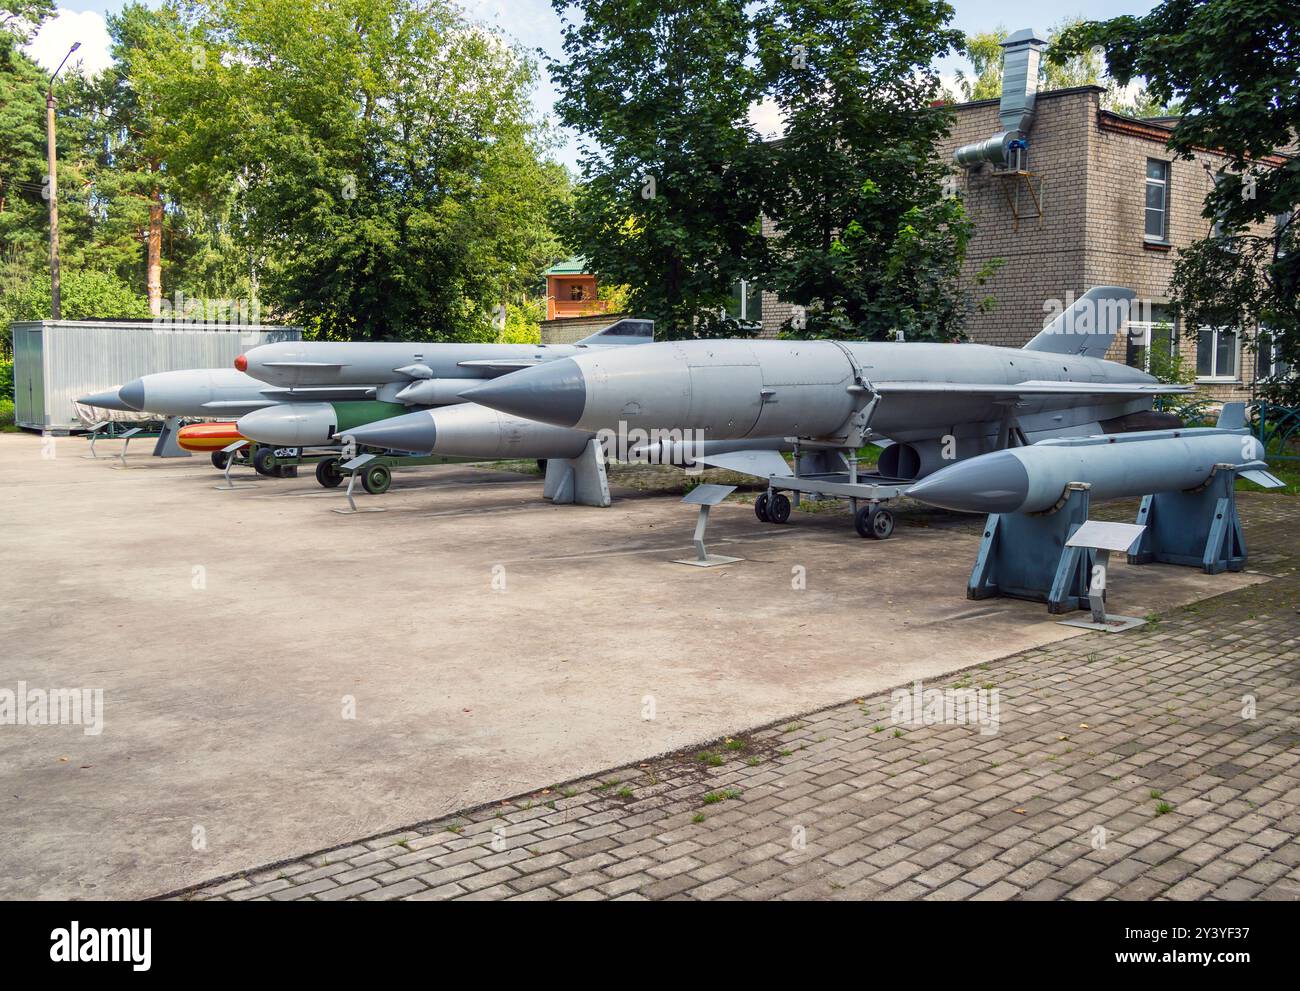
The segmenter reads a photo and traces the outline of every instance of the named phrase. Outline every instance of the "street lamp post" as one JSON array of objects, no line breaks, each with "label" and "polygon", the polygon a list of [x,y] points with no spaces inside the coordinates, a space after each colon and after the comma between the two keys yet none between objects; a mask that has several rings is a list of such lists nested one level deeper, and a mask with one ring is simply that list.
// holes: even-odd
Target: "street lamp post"
[{"label": "street lamp post", "polygon": [[46,105],[47,115],[47,149],[51,284],[51,316],[53,320],[61,319],[60,268],[59,254],[56,158],[54,82],[69,58],[80,46],[80,42],[75,42],[51,77],[47,93]]}]

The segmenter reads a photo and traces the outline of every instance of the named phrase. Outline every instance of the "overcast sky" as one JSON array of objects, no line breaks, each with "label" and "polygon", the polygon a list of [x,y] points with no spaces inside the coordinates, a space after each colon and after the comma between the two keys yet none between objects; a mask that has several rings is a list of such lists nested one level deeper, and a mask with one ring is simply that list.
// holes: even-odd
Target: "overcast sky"
[{"label": "overcast sky", "polygon": [[[966,0],[954,0],[955,26],[966,32],[979,32],[1001,25],[1011,30],[1029,26],[1047,29],[1064,19],[1080,16],[1098,20],[1123,14],[1143,14],[1155,6],[1155,0]],[[59,15],[45,26],[29,48],[29,53],[47,69],[55,68],[73,42],[82,43],[72,64],[91,74],[110,64],[104,14],[123,8],[126,0],[71,0],[59,4]],[[461,0],[460,5],[474,18],[500,28],[527,47],[538,48],[556,57],[561,54],[560,20],[548,0]],[[775,132],[781,125],[769,107],[756,107],[753,115],[756,126],[767,135]],[[539,111],[550,113],[556,95],[544,73],[535,98]],[[571,139],[557,153],[557,157],[576,170],[577,156],[576,142]],[[959,60],[949,60],[938,67],[947,76],[961,64]]]}]

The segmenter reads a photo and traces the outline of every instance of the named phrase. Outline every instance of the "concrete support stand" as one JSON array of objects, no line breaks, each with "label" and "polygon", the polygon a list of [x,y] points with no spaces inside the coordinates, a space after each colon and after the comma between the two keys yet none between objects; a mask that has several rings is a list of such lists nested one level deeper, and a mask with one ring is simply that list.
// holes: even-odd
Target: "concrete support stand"
[{"label": "concrete support stand", "polygon": [[165,421],[153,451],[153,457],[170,458],[191,457],[191,452],[186,451],[179,446],[178,435],[181,425],[181,419],[177,417],[168,417]]},{"label": "concrete support stand", "polygon": [[1087,483],[1070,483],[1057,510],[1042,514],[993,514],[988,517],[976,563],[968,583],[967,598],[972,599],[1006,596],[1047,603],[1049,613],[1057,614],[1088,608],[1089,586],[1095,555],[1089,548],[1067,546],[1067,541],[1088,518],[1089,503]]},{"label": "concrete support stand", "polygon": [[1146,529],[1134,552],[1127,557],[1130,564],[1167,563],[1201,568],[1207,574],[1243,570],[1247,561],[1247,551],[1235,501],[1235,465],[1217,465],[1205,486],[1195,491],[1162,492],[1144,496],[1136,520]]},{"label": "concrete support stand", "polygon": [[608,507],[611,503],[603,448],[599,441],[592,439],[581,456],[573,459],[548,459],[544,484],[544,497],[558,504],[574,504],[598,507]]}]

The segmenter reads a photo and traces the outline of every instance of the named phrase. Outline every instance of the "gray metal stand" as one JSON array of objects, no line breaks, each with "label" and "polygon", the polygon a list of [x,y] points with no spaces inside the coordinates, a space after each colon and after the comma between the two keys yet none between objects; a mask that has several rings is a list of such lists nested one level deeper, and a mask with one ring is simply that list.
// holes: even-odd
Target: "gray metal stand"
[{"label": "gray metal stand", "polygon": [[692,559],[677,559],[673,562],[696,567],[712,567],[739,562],[741,558],[709,554],[703,541],[711,507],[720,503],[730,494],[735,491],[736,486],[701,484],[691,491],[681,500],[684,504],[700,506],[693,538],[693,542],[696,550],[696,557]]},{"label": "gray metal stand", "polygon": [[1049,613],[1057,614],[1086,608],[1095,552],[1088,548],[1067,546],[1070,538],[1088,520],[1088,483],[1071,482],[1066,488],[1056,508],[1043,514],[991,514],[987,519],[977,560],[968,583],[967,598],[972,599],[1006,596],[1047,603]]},{"label": "gray metal stand", "polygon": [[1073,534],[1067,542],[1067,546],[1092,549],[1095,554],[1088,590],[1088,599],[1091,615],[1089,619],[1069,619],[1061,621],[1063,625],[1107,632],[1118,632],[1144,625],[1147,620],[1137,617],[1107,614],[1105,608],[1108,585],[1109,556],[1112,551],[1127,552],[1141,537],[1146,528],[1138,525],[1089,520]]},{"label": "gray metal stand", "polygon": [[1207,483],[1198,490],[1163,492],[1143,496],[1136,523],[1147,527],[1134,552],[1127,557],[1130,564],[1167,563],[1201,568],[1207,574],[1243,570],[1247,560],[1247,551],[1235,499],[1235,482],[1238,472],[1235,465],[1219,464],[1214,469]]},{"label": "gray metal stand", "polygon": [[248,447],[250,442],[245,438],[234,442],[222,449],[227,456],[225,467],[223,471],[224,485],[213,486],[220,491],[224,491],[247,488],[257,488],[255,483],[236,483],[231,476],[231,469],[236,460],[236,453],[242,449]]},{"label": "gray metal stand", "polygon": [[345,495],[350,509],[333,508],[332,512],[342,515],[351,515],[366,512],[384,512],[383,507],[371,506],[358,509],[354,499],[354,487],[364,468],[368,463],[376,459],[377,455],[368,453],[357,456],[339,466],[340,470],[350,472]]}]

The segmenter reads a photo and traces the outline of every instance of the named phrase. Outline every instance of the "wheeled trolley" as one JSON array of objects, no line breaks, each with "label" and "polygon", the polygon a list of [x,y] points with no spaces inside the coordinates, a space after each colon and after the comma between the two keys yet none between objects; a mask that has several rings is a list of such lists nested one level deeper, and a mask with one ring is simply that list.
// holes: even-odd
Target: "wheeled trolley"
[{"label": "wheeled trolley", "polygon": [[801,494],[848,499],[853,511],[854,528],[863,538],[886,539],[893,534],[895,523],[893,513],[882,504],[902,496],[915,480],[892,478],[876,472],[839,471],[770,477],[768,490],[760,495],[755,503],[755,515],[763,522],[782,524],[788,522],[794,504],[786,492]]}]

